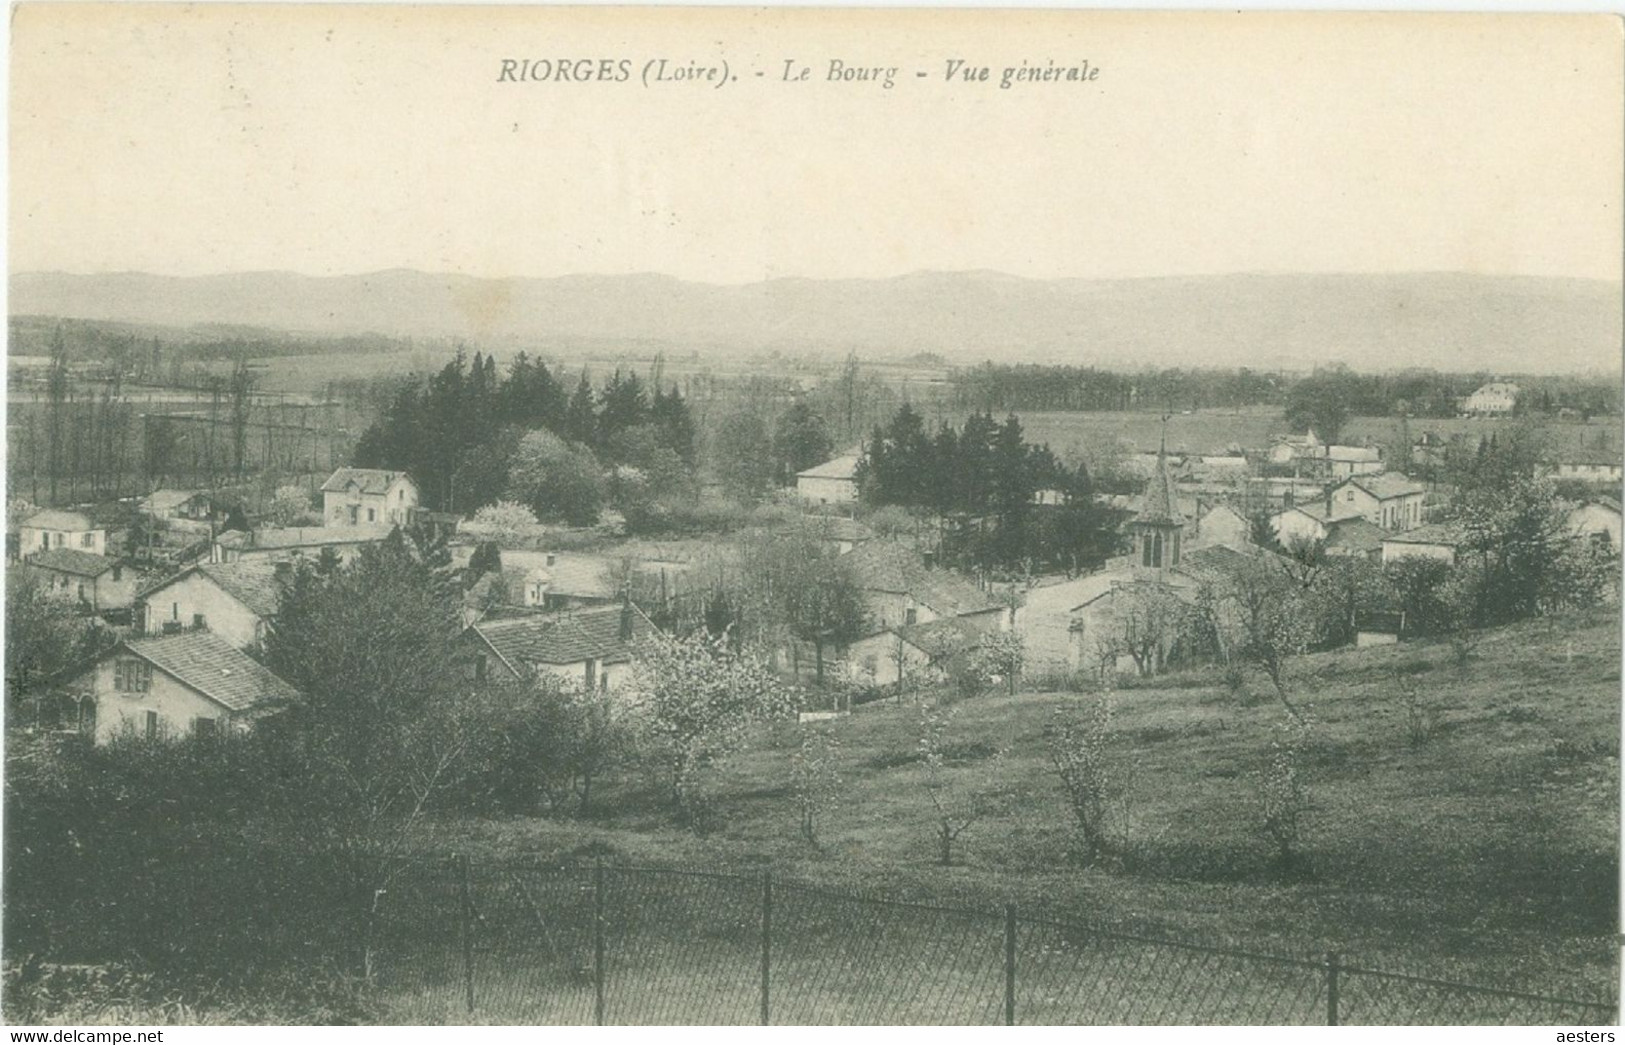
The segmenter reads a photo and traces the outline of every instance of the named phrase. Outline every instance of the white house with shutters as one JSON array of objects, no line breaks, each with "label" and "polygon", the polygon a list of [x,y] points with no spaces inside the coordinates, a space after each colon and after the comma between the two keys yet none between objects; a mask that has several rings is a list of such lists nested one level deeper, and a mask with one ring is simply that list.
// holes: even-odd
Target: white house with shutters
[{"label": "white house with shutters", "polygon": [[89,516],[81,512],[47,509],[31,516],[21,522],[18,528],[18,553],[25,558],[36,553],[51,550],[72,550],[101,556],[106,554],[106,529],[95,526]]},{"label": "white house with shutters", "polygon": [[406,472],[348,467],[339,469],[322,485],[324,526],[337,527],[408,525],[419,505],[419,489]]}]

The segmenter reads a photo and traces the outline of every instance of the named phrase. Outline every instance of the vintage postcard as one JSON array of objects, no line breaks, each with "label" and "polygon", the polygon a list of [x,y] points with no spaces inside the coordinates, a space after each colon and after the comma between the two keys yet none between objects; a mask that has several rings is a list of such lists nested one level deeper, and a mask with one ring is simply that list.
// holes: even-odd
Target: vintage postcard
[{"label": "vintage postcard", "polygon": [[1583,1035],[1618,1021],[1622,247],[1625,243],[1625,38],[1617,16],[21,2],[10,22],[2,1013],[9,1024],[1544,1025]]}]

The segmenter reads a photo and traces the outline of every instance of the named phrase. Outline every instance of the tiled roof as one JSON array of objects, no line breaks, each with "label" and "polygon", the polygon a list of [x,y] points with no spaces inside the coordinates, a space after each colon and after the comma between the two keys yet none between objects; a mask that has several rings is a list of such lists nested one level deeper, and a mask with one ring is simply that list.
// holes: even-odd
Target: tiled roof
[{"label": "tiled roof", "polygon": [[79,550],[62,548],[32,554],[25,560],[28,565],[86,577],[95,577],[112,569],[118,562],[113,558]]},{"label": "tiled roof", "polygon": [[225,548],[235,550],[273,550],[341,544],[360,544],[383,540],[394,528],[388,525],[372,526],[309,527],[305,528],[263,528],[250,532],[230,531],[217,537],[215,543]]},{"label": "tiled roof", "polygon": [[23,527],[65,531],[85,531],[93,528],[90,518],[82,513],[48,509],[28,517],[19,524]]},{"label": "tiled roof", "polygon": [[267,619],[276,615],[285,584],[276,577],[276,564],[256,560],[243,560],[234,563],[209,564],[198,567],[201,573],[230,594],[257,616]]},{"label": "tiled roof", "polygon": [[1404,531],[1385,533],[1382,539],[1384,543],[1425,544],[1445,545],[1454,547],[1462,543],[1463,535],[1459,528],[1449,523],[1435,523]]},{"label": "tiled roof", "polygon": [[998,604],[968,580],[945,568],[927,568],[917,552],[895,541],[870,540],[858,546],[839,561],[849,562],[860,585],[868,590],[908,594],[931,608],[940,616],[953,616],[999,608]]},{"label": "tiled roof", "polygon": [[1561,455],[1555,459],[1558,466],[1605,466],[1619,468],[1622,464],[1622,457],[1620,453],[1594,450],[1578,450]]},{"label": "tiled roof", "polygon": [[1027,593],[1023,611],[1025,614],[1040,615],[1047,613],[1068,613],[1095,600],[1108,593],[1122,573],[1122,569],[1103,571],[1058,584],[1037,587]]},{"label": "tiled roof", "polygon": [[1390,533],[1361,516],[1357,516],[1336,520],[1328,526],[1327,546],[1363,551],[1372,551],[1380,549],[1381,543]]},{"label": "tiled roof", "polygon": [[937,657],[973,647],[981,641],[984,632],[961,618],[947,617],[924,623],[897,627],[891,630],[906,642],[932,657]]},{"label": "tiled roof", "polygon": [[1320,522],[1331,525],[1345,520],[1364,517],[1358,510],[1345,502],[1334,502],[1329,512],[1323,500],[1294,505],[1294,508],[1284,509],[1282,513],[1296,509]]},{"label": "tiled roof", "polygon": [[505,661],[516,669],[528,664],[565,665],[596,659],[606,663],[622,663],[630,661],[633,647],[653,631],[655,627],[636,606],[629,607],[632,618],[631,638],[623,640],[621,634],[623,606],[618,604],[545,614],[479,622],[471,626]]},{"label": "tiled roof", "polygon": [[1184,551],[1178,570],[1196,578],[1221,578],[1233,576],[1257,561],[1259,553],[1245,553],[1227,545],[1216,544]]},{"label": "tiled roof", "polygon": [[837,457],[797,474],[799,478],[854,479],[859,457],[855,453]]},{"label": "tiled roof", "polygon": [[344,492],[352,482],[357,485],[362,494],[384,494],[394,482],[406,473],[400,471],[345,467],[337,469],[321,488],[322,492]]},{"label": "tiled roof", "polygon": [[169,636],[128,640],[120,647],[146,660],[188,686],[231,711],[244,711],[270,701],[290,701],[299,698],[296,690],[265,667],[218,636],[206,631],[193,631]]},{"label": "tiled roof", "polygon": [[1356,486],[1379,500],[1385,500],[1397,497],[1425,493],[1425,487],[1396,472],[1386,472],[1370,475],[1354,476],[1346,484]]},{"label": "tiled roof", "polygon": [[155,491],[142,502],[143,507],[152,512],[159,513],[170,511],[185,505],[201,495],[202,491],[190,490],[161,489]]}]

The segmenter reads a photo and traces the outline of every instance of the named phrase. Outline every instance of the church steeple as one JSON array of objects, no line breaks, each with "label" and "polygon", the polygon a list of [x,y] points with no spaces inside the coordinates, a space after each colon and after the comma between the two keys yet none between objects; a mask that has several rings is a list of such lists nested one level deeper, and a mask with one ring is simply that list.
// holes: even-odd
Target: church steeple
[{"label": "church steeple", "polygon": [[1181,537],[1184,520],[1179,510],[1173,480],[1167,466],[1166,439],[1164,435],[1158,454],[1154,472],[1147,485],[1141,511],[1131,524],[1135,537],[1134,560],[1140,567],[1157,570],[1180,565]]}]

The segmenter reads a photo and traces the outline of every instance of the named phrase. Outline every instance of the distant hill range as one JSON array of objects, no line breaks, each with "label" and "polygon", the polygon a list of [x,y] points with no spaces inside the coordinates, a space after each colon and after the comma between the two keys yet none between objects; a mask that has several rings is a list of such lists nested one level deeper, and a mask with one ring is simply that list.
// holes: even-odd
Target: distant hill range
[{"label": "distant hill range", "polygon": [[933,351],[956,363],[989,358],[1131,367],[1153,365],[1305,368],[1337,359],[1363,371],[1423,366],[1458,371],[1536,372],[1617,371],[1621,361],[1621,286],[1590,280],[1443,273],[1197,276],[1114,280],[1034,280],[987,272],[928,272],[875,280],[780,279],[740,286],[711,285],[654,275],[495,279],[393,270],[358,276],[312,277],[272,271],[197,277],[114,274],[17,273],[10,277],[10,313],[171,326],[226,325],[325,335],[373,333],[389,336],[460,337],[477,346],[592,341],[736,354],[770,350],[897,357]]}]

